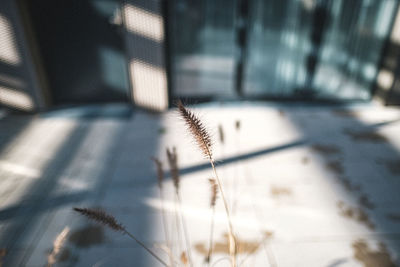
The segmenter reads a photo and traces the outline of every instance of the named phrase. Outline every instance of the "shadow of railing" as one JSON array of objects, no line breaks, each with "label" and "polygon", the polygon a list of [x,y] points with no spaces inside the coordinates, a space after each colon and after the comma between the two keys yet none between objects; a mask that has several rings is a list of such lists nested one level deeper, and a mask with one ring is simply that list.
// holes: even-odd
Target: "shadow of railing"
[{"label": "shadow of railing", "polygon": [[[229,157],[216,159],[216,166],[221,166],[238,163],[241,161],[250,159],[254,158],[268,154],[281,151],[282,150],[289,149],[300,146],[306,145],[308,143],[304,140],[300,140],[285,144],[272,147],[258,150],[237,155]],[[182,175],[189,174],[195,172],[211,168],[209,163],[205,163],[199,165],[191,166],[182,168],[179,170]],[[166,176],[170,178],[170,173],[166,173]]]}]

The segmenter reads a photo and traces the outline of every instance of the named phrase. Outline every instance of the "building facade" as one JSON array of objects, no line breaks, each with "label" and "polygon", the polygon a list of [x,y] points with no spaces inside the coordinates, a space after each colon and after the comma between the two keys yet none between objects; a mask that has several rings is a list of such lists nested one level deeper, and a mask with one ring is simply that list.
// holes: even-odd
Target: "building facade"
[{"label": "building facade", "polygon": [[400,17],[398,13],[398,0],[268,0],[201,0],[62,0],[58,1],[42,0],[3,0],[0,4],[0,106],[30,112],[40,111],[56,106],[108,102],[130,102],[140,107],[160,111],[169,107],[174,98],[193,99],[197,101],[241,99],[260,100],[264,99],[343,102],[368,101],[378,97],[384,104],[398,104],[400,92],[398,79],[400,72],[398,61],[400,54]]}]

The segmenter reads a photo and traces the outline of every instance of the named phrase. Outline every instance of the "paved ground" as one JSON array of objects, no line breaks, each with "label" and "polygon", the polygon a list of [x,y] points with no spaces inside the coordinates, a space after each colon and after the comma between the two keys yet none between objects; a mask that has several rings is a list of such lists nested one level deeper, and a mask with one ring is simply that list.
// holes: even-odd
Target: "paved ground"
[{"label": "paved ground", "polygon": [[[345,108],[331,107],[283,106],[252,103],[213,104],[194,107],[214,135],[214,154],[219,161],[218,168],[233,215],[233,225],[241,250],[238,259],[240,266],[305,266],[309,267],[360,266],[395,266],[400,264],[400,109],[366,105]],[[179,207],[175,201],[172,182],[168,178],[164,183],[164,201],[160,200],[156,177],[156,172],[150,157],[156,155],[166,164],[165,148],[176,146],[181,174],[181,208],[187,231],[194,266],[204,266],[204,255],[208,248],[211,214],[209,206],[210,190],[208,179],[213,176],[210,168],[194,145],[174,111],[159,115],[130,110],[123,106],[111,106],[68,109],[35,116],[8,116],[0,118],[0,249],[0,255],[7,253],[2,259],[5,266],[45,266],[48,260],[56,260],[55,266],[158,266],[156,261],[127,237],[91,222],[73,212],[71,207],[102,207],[117,218],[128,230],[167,260],[161,210],[165,209],[169,238],[173,240],[171,247],[177,261],[185,248],[182,227],[176,224]],[[219,197],[215,219],[213,266],[229,266],[226,251],[226,217]],[[224,139],[221,143],[218,125],[223,129]],[[61,244],[53,248],[53,242],[58,238]]]}]

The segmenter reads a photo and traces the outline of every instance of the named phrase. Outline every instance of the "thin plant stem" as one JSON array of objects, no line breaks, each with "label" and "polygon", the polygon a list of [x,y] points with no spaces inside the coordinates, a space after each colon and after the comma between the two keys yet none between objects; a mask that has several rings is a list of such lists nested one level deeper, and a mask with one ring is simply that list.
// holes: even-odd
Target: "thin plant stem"
[{"label": "thin plant stem", "polygon": [[207,257],[208,266],[210,266],[211,262],[212,253],[213,247],[213,240],[214,226],[215,208],[215,204],[212,209],[211,223],[210,230],[210,237],[209,241],[210,241],[209,245],[209,249]]},{"label": "thin plant stem", "polygon": [[178,256],[182,249],[181,248],[182,243],[181,230],[179,224],[180,224],[179,221],[178,204],[175,197],[174,205],[175,213],[175,218],[176,230],[178,242]]},{"label": "thin plant stem", "polygon": [[[268,244],[267,245],[265,241],[269,238],[268,237],[264,237],[260,242],[260,243],[263,247],[265,253],[270,266],[273,267],[277,267],[277,265],[276,260],[272,251]],[[262,221],[264,221],[262,217],[263,217],[262,214],[257,212],[255,202],[254,204],[254,199],[251,198],[251,204],[256,220],[257,220],[259,232],[262,233]],[[251,172],[245,165],[245,170],[246,174],[244,180],[247,186],[247,188],[250,184],[250,178],[253,177]],[[243,259],[240,263],[241,266],[248,258],[251,253],[249,253],[248,256]]]},{"label": "thin plant stem", "polygon": [[191,257],[191,253],[190,242],[187,230],[186,224],[182,211],[182,207],[181,203],[182,203],[180,194],[178,193],[180,192],[176,192],[178,200],[179,210],[180,215],[181,219],[182,227],[183,227],[184,237],[186,245],[187,255],[188,253],[189,266],[193,266]]},{"label": "thin plant stem", "polygon": [[[189,264],[189,266],[192,266],[192,262],[190,244],[189,238],[186,225],[182,211],[182,201],[180,195],[180,182],[179,171],[177,161],[177,157],[176,148],[174,147],[173,146],[172,150],[166,149],[166,152],[170,169],[171,174],[174,184],[176,196],[175,201],[175,206],[176,218],[177,228],[180,228],[178,227],[179,221],[179,216],[183,230],[184,239],[186,246],[186,254]],[[178,217],[177,208],[177,204],[179,207],[179,215]],[[179,229],[176,230],[179,231]]]},{"label": "thin plant stem", "polygon": [[[271,250],[268,246],[264,246],[265,250],[267,254],[268,260],[271,267],[277,267],[277,264],[274,256],[272,251]],[[242,259],[239,265],[240,266],[251,257],[249,256],[252,255],[258,248],[258,246],[263,245],[268,238],[269,237],[264,237],[252,251],[251,250],[244,259]]]},{"label": "thin plant stem", "polygon": [[151,250],[143,243],[139,240],[133,235],[129,232],[125,230],[124,231],[123,233],[128,235],[131,238],[143,248],[149,253],[156,259],[165,266],[169,267],[168,266],[168,264],[164,261]]},{"label": "thin plant stem", "polygon": [[162,187],[159,187],[159,191],[161,200],[162,204],[161,202],[162,221],[164,226],[165,238],[166,239],[167,247],[169,250],[169,256],[171,265],[170,265],[171,267],[175,264],[174,263],[172,255],[172,248],[171,243],[169,237],[168,231],[168,227],[166,215],[164,204],[164,196]]},{"label": "thin plant stem", "polygon": [[165,266],[169,266],[160,258],[150,249],[133,235],[125,229],[125,227],[116,220],[113,216],[108,214],[104,211],[100,209],[79,208],[75,207],[73,210],[88,218],[101,224],[117,232],[122,232],[120,233],[126,234],[143,248],[161,263]]},{"label": "thin plant stem", "polygon": [[229,250],[231,258],[231,262],[233,267],[236,267],[236,255],[237,251],[236,242],[233,232],[233,229],[232,222],[228,206],[222,186],[221,182],[217,173],[214,161],[210,155],[209,160],[212,168],[219,188],[223,202],[227,217],[228,221],[229,239]]},{"label": "thin plant stem", "polygon": [[162,222],[164,227],[165,239],[166,244],[168,251],[169,259],[170,257],[171,267],[174,265],[174,264],[172,252],[172,248],[168,232],[168,227],[166,214],[164,204],[164,200],[165,200],[163,191],[163,187],[164,173],[162,163],[158,158],[154,157],[150,158],[155,164],[157,172],[157,176],[159,192],[161,203]]},{"label": "thin plant stem", "polygon": [[[238,199],[237,197],[238,193],[238,173],[240,169],[240,161],[239,161],[235,164],[234,168],[233,185],[232,192],[233,190],[233,198],[232,209],[232,214],[236,214]],[[240,150],[240,141],[239,134],[240,126],[239,129],[236,125],[235,145],[236,143],[236,152],[239,156]]]},{"label": "thin plant stem", "polygon": [[265,244],[265,249],[267,253],[268,259],[271,267],[277,267],[277,265],[275,257],[269,245],[270,244]]}]

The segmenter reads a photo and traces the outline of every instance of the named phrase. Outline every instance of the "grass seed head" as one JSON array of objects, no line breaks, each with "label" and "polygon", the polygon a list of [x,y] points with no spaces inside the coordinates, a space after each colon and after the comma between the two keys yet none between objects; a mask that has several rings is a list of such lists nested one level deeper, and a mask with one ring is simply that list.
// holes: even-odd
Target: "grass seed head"
[{"label": "grass seed head", "polygon": [[78,208],[73,208],[73,210],[83,215],[92,220],[96,221],[101,224],[108,227],[113,230],[125,232],[125,228],[119,223],[116,220],[113,216],[108,214],[105,211],[98,209]]},{"label": "grass seed head", "polygon": [[178,103],[178,110],[180,115],[184,120],[188,130],[190,132],[196,143],[206,158],[212,159],[212,141],[209,133],[206,128],[198,117],[191,111],[185,107],[180,100]]},{"label": "grass seed head", "polygon": [[168,147],[166,150],[166,152],[170,169],[171,176],[174,184],[174,186],[177,192],[179,192],[179,188],[180,182],[179,172],[177,160],[177,154],[176,149],[174,146],[171,151]]},{"label": "grass seed head", "polygon": [[153,157],[152,159],[156,166],[157,171],[158,185],[161,189],[162,187],[162,183],[164,179],[164,175],[162,163],[158,158]]},{"label": "grass seed head", "polygon": [[215,206],[218,192],[218,186],[215,180],[215,179],[212,178],[210,179],[209,180],[211,187],[211,198],[210,205],[211,207]]},{"label": "grass seed head", "polygon": [[219,123],[218,128],[220,143],[223,144],[224,144],[225,139],[224,134],[223,128],[221,124],[220,125]]}]

